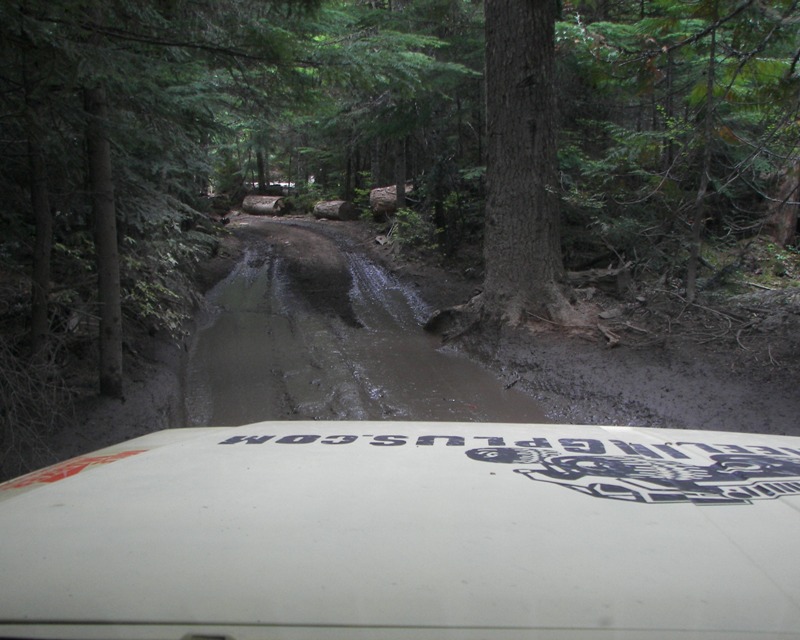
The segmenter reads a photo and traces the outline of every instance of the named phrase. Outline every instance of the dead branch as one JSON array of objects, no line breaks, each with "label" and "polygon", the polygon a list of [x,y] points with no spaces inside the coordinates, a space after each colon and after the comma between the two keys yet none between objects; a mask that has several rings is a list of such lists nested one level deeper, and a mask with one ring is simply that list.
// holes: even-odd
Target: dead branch
[{"label": "dead branch", "polygon": [[605,337],[608,341],[608,346],[612,348],[620,344],[620,340],[619,336],[614,333],[609,329],[605,327],[602,324],[598,323],[596,325],[599,330]]}]

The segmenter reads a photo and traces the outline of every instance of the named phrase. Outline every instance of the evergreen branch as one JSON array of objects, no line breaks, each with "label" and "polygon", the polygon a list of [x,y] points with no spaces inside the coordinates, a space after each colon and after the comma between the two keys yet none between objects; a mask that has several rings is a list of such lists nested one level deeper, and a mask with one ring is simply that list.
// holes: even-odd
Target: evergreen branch
[{"label": "evergreen branch", "polygon": [[610,47],[623,54],[635,56],[635,59],[650,58],[663,54],[667,54],[697,42],[718,29],[723,25],[737,17],[755,3],[755,0],[746,0],[729,14],[714,21],[701,30],[671,45],[665,45],[656,49],[645,49],[633,50],[622,46]]},{"label": "evergreen branch", "polygon": [[[214,43],[191,41],[183,41],[174,39],[138,33],[126,30],[103,26],[92,22],[83,22],[78,26],[82,30],[90,33],[103,35],[116,40],[134,42],[156,46],[197,50],[224,56],[276,64],[275,58],[256,54],[239,48]],[[74,22],[56,18],[44,18],[43,21],[55,24],[74,26]]]},{"label": "evergreen branch", "polygon": [[700,40],[711,33],[715,32],[720,27],[724,24],[732,20],[742,13],[747,9],[754,4],[755,0],[747,0],[727,15],[718,19],[711,23],[704,29],[672,45],[662,48],[660,51],[664,53],[668,53],[694,43]]}]

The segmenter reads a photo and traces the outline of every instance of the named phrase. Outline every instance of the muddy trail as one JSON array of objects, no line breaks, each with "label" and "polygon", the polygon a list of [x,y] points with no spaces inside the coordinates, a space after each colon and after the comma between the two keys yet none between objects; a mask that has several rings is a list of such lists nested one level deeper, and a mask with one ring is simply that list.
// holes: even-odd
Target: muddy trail
[{"label": "muddy trail", "polygon": [[[757,293],[716,307],[709,301],[688,307],[675,293],[640,289],[632,300],[604,299],[598,294],[582,305],[587,316],[581,326],[567,328],[536,325],[502,329],[498,334],[474,333],[447,347],[420,327],[429,312],[467,301],[481,283],[435,265],[406,260],[375,244],[375,231],[359,223],[324,223],[307,219],[273,219],[235,215],[219,255],[201,266],[200,283],[207,292],[205,307],[187,341],[141,340],[130,346],[138,354],[127,362],[125,399],[117,400],[89,394],[75,402],[70,428],[53,435],[31,469],[162,429],[205,424],[239,424],[261,420],[312,419],[383,419],[536,422],[643,426],[800,435],[800,289]],[[620,338],[612,349],[606,338],[609,331]]]},{"label": "muddy trail", "polygon": [[[192,347],[185,379],[186,424],[232,424],[271,419],[381,419],[546,422],[569,424],[601,424],[739,431],[800,435],[800,291],[745,297],[721,310],[701,305],[688,306],[677,296],[644,289],[631,301],[596,297],[578,304],[587,317],[581,326],[568,328],[543,325],[507,328],[496,334],[475,333],[447,347],[420,328],[432,311],[468,300],[477,283],[435,266],[399,260],[374,243],[374,234],[360,224],[323,222],[306,219],[267,219],[241,215],[232,218],[233,236],[240,241],[235,267],[208,295],[209,311]],[[620,338],[614,349],[607,342],[609,333]]]},{"label": "muddy trail", "polygon": [[[250,273],[255,287],[272,286],[271,311],[283,324],[272,327],[280,337],[258,348],[278,348],[261,356],[274,364],[265,393],[272,394],[269,404],[277,418],[308,417],[414,419],[529,422],[537,420],[568,424],[602,424],[739,431],[800,435],[800,291],[760,292],[718,305],[712,300],[689,306],[678,295],[643,287],[626,301],[577,291],[576,305],[586,316],[581,326],[568,328],[539,325],[505,329],[496,334],[475,333],[446,348],[419,328],[431,311],[466,301],[480,284],[433,265],[399,259],[374,243],[374,233],[355,223],[334,223],[309,220],[271,220],[236,215],[234,234],[244,241],[250,257],[236,267]],[[215,420],[196,402],[191,421]],[[226,384],[252,390],[251,382],[239,374]],[[294,367],[291,360],[305,349],[305,367]],[[222,333],[218,344],[234,349]],[[267,281],[254,276],[267,270],[271,274]],[[613,346],[608,344],[609,333],[620,340]],[[187,398],[199,395],[189,387]]]},{"label": "muddy trail", "polygon": [[495,373],[423,331],[422,326],[433,310],[412,285],[401,280],[363,251],[358,242],[333,224],[299,220],[243,219],[238,220],[239,233],[247,237],[242,255],[228,276],[207,293],[207,309],[189,354],[185,377],[186,413],[190,426],[235,425],[266,420],[316,419],[540,422],[544,413],[531,396],[506,385]]}]

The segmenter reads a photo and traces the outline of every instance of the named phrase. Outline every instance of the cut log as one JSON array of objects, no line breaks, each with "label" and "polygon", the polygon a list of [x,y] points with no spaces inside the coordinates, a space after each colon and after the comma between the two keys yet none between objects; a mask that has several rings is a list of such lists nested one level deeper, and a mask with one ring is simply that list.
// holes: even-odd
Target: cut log
[{"label": "cut log", "polygon": [[314,208],[313,212],[316,218],[323,218],[335,220],[354,220],[358,218],[358,214],[356,209],[353,204],[348,201],[337,200],[331,201],[322,201],[317,203]]},{"label": "cut log", "polygon": [[[395,185],[373,189],[370,193],[370,207],[373,214],[384,215],[388,215],[394,213],[397,209],[397,190]],[[406,183],[405,190],[406,194],[412,193],[413,185]]]},{"label": "cut log", "polygon": [[242,209],[247,213],[255,215],[282,215],[288,211],[288,204],[285,198],[281,196],[249,195],[244,198]]},{"label": "cut log", "polygon": [[622,297],[626,294],[632,283],[632,276],[630,270],[630,263],[617,268],[599,269],[592,269],[584,271],[570,272],[567,273],[568,283],[575,288],[590,285],[602,290],[609,294]]}]

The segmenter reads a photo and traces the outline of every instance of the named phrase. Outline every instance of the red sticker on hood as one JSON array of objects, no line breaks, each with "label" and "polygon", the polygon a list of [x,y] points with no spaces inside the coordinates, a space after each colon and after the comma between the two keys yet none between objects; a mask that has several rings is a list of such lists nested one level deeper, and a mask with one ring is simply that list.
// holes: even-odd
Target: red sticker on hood
[{"label": "red sticker on hood", "polygon": [[148,450],[131,450],[105,455],[90,455],[77,457],[41,470],[33,472],[19,478],[0,485],[1,490],[17,489],[40,483],[53,483],[77,475],[90,466],[107,464],[147,451]]}]

